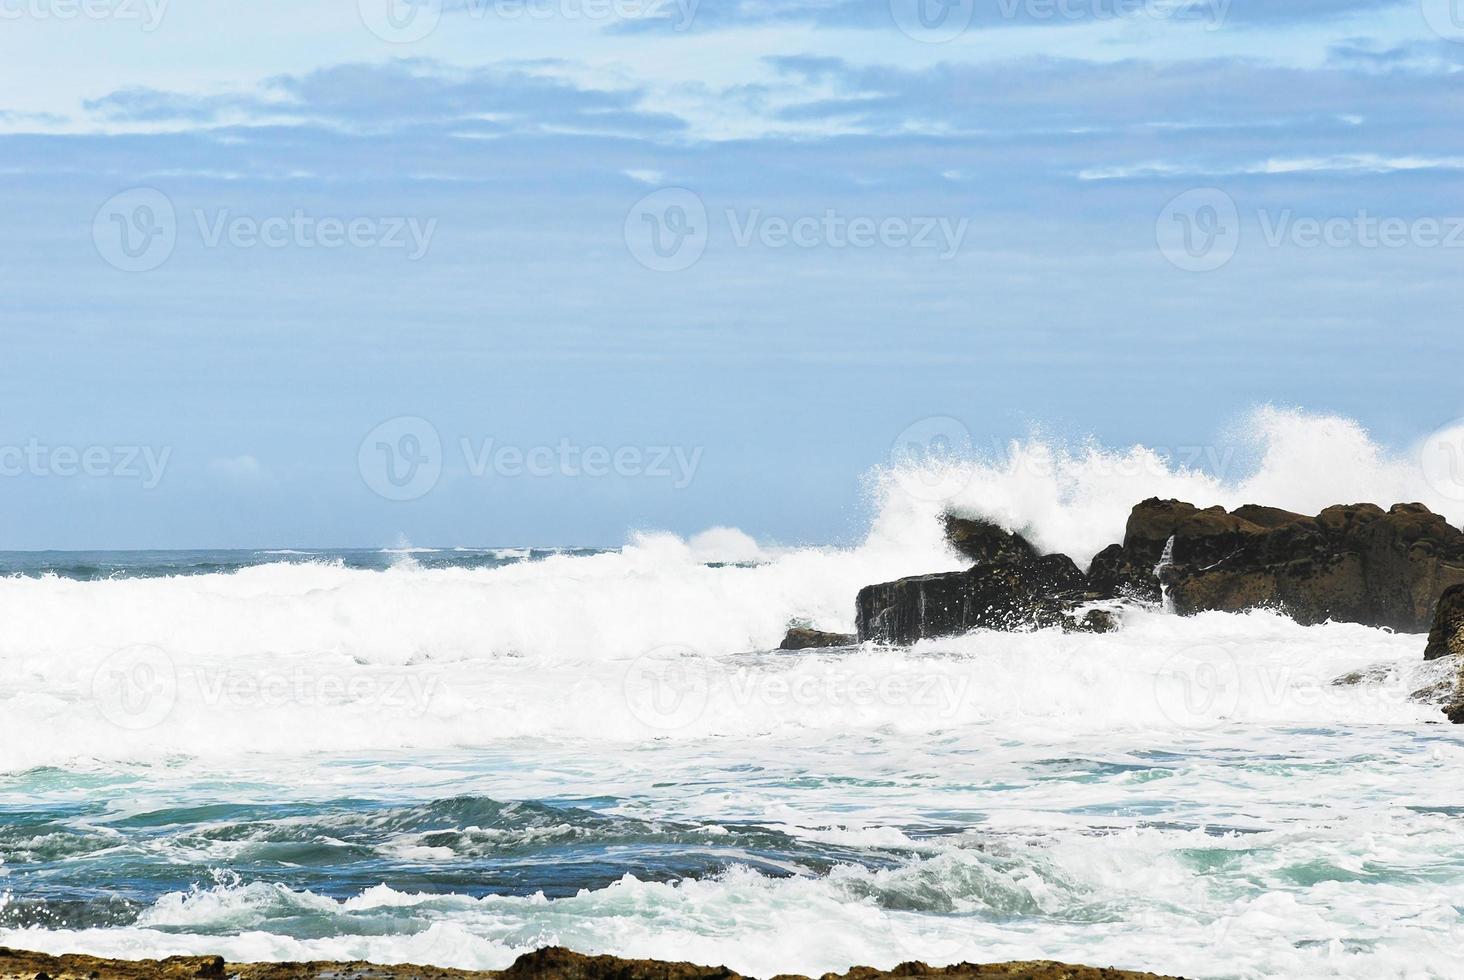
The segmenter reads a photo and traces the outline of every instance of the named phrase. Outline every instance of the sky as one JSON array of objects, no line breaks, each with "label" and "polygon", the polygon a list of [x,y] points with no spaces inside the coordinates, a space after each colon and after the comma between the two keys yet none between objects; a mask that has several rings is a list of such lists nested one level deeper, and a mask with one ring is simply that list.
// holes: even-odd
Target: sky
[{"label": "sky", "polygon": [[1167,447],[1213,445],[1249,409],[1262,403],[1351,416],[1387,444],[1404,447],[1463,417],[1464,4],[1453,0],[575,0],[0,0],[0,463],[0,549],[542,545],[619,545],[632,530],[696,531],[722,524],[783,544],[854,541],[869,522],[868,474],[917,439],[993,448],[1037,429],[1057,438]]}]

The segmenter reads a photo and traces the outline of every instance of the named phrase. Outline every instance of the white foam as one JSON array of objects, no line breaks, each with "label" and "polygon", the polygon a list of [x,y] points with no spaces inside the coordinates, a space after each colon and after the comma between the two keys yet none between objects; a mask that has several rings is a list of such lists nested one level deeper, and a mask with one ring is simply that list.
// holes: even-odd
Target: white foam
[{"label": "white foam", "polygon": [[[1027,535],[1044,550],[1064,552],[1083,565],[1102,548],[1120,539],[1132,505],[1149,497],[1176,498],[1202,506],[1236,507],[1249,502],[1280,507],[1311,515],[1332,504],[1422,502],[1457,525],[1464,521],[1464,493],[1442,493],[1437,475],[1430,479],[1414,449],[1394,452],[1378,444],[1360,424],[1347,418],[1266,407],[1257,409],[1206,445],[1158,449],[1141,446],[1115,450],[1087,442],[1074,445],[1040,436],[967,461],[945,460],[940,481],[922,478],[922,471],[891,470],[882,474],[887,508],[905,512],[901,523],[929,520],[944,507],[988,518]],[[921,489],[936,482],[951,489],[949,496],[933,500]]]},{"label": "white foam", "polygon": [[[1138,617],[1114,637],[980,635],[925,647],[915,659],[898,651],[746,661],[744,653],[775,648],[791,620],[838,632],[852,630],[854,595],[865,584],[962,566],[941,537],[941,502],[910,493],[909,472],[886,472],[876,480],[881,501],[866,540],[852,548],[768,549],[736,529],[717,528],[687,540],[668,534],[640,533],[621,551],[475,569],[425,569],[407,560],[383,572],[325,563],[265,565],[227,574],[78,582],[53,577],[0,579],[0,668],[11,681],[0,693],[0,770],[92,757],[142,759],[241,752],[475,745],[497,738],[552,734],[599,739],[689,738],[805,729],[922,728],[996,721],[1035,728],[1174,727],[1235,719],[1271,723],[1324,719],[1412,723],[1431,713],[1406,701],[1402,672],[1392,684],[1333,689],[1330,676],[1374,662],[1404,664],[1421,656],[1421,640],[1351,627],[1302,628],[1273,617]],[[1353,422],[1266,409],[1250,421],[1257,466],[1232,482],[1164,461],[1150,449],[1062,451],[1039,441],[1016,447],[1006,462],[963,462],[966,484],[955,502],[1082,559],[1120,536],[1130,505],[1153,494],[1231,505],[1251,500],[1309,511],[1335,501],[1422,499],[1457,518],[1458,506],[1430,495],[1416,467],[1382,450]],[[920,684],[934,685],[935,709],[909,701]],[[778,682],[814,695],[777,696]],[[677,708],[656,718],[669,691]]]}]

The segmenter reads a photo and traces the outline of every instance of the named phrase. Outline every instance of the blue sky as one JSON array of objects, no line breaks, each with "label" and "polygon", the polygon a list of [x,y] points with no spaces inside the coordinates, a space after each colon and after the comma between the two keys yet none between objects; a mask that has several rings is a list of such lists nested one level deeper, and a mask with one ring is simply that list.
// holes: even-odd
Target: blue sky
[{"label": "blue sky", "polygon": [[[162,0],[9,0],[0,7],[0,338],[0,548],[618,544],[632,528],[693,532],[723,523],[784,543],[850,540],[868,520],[861,479],[908,426],[935,415],[959,418],[979,446],[1023,435],[1035,423],[1064,437],[1165,446],[1205,444],[1248,407],[1265,402],[1350,415],[1398,447],[1464,415],[1460,365],[1464,201],[1464,27],[1445,0],[1213,0],[1008,0],[918,1],[521,0],[168,3]],[[381,493],[382,444],[404,479],[417,458],[431,478]],[[580,465],[589,449],[625,455],[607,468]],[[504,447],[553,463],[538,476]]]}]

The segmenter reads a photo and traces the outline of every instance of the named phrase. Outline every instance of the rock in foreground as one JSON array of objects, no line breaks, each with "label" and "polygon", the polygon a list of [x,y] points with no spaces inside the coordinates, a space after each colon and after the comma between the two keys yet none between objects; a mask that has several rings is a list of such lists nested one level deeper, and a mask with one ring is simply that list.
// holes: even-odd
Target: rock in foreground
[{"label": "rock in foreground", "polygon": [[[553,946],[522,956],[505,971],[470,971],[402,965],[384,966],[361,962],[246,964],[226,963],[221,957],[176,957],[159,961],[117,961],[84,956],[53,956],[0,948],[0,980],[174,980],[226,980],[443,980],[742,980],[739,974],[725,968],[645,960],[629,960],[608,956],[587,956]],[[910,962],[888,972],[857,968],[839,977],[828,975],[828,980],[880,980],[887,977],[988,980],[1182,980],[1148,973],[1069,966],[1048,961],[987,965],[962,964],[941,969]]]},{"label": "rock in foreground", "polygon": [[794,627],[789,629],[779,649],[786,650],[824,649],[854,646],[859,641],[854,634],[832,633],[801,627]]}]

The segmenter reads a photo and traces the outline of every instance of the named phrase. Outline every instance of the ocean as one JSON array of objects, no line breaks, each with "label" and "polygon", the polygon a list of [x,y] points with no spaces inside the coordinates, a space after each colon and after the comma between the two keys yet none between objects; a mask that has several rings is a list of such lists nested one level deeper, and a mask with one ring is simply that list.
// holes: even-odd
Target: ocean
[{"label": "ocean", "polygon": [[1203,977],[1459,977],[1464,935],[1464,735],[1409,695],[1437,679],[1422,659],[1424,638],[1338,623],[1305,628],[1270,612],[1178,618],[1160,607],[1129,610],[1116,634],[981,633],[899,649],[777,650],[790,622],[848,631],[861,585],[962,565],[940,539],[944,508],[987,514],[1082,563],[1121,534],[1129,507],[1156,493],[1204,504],[1258,502],[1311,511],[1335,502],[1422,500],[1459,522],[1464,510],[1346,420],[1263,413],[1243,470],[1215,475],[1147,448],[1060,450],[1034,439],[997,458],[871,474],[875,518],[853,546],[773,545],[726,527],[690,537],[639,533],[618,549],[464,547],[0,554],[0,946],[130,957],[216,952],[231,960],[358,959],[500,969],[538,945],[725,965],[755,976],[900,964],[1045,958]]}]

